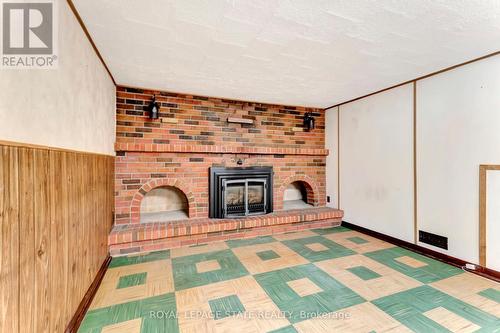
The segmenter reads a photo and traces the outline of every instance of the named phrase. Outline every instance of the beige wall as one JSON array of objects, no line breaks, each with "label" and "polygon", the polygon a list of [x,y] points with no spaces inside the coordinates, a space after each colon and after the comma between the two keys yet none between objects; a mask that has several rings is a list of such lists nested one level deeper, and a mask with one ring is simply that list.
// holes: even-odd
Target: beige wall
[{"label": "beige wall", "polygon": [[[479,228],[479,164],[500,164],[500,56],[494,56],[417,82],[417,119],[418,227],[423,230],[449,237],[449,251],[434,249],[474,263],[479,262]],[[418,243],[423,246],[433,247]]]},{"label": "beige wall", "polygon": [[101,63],[66,1],[55,1],[58,5],[59,41],[59,68],[52,70],[0,70],[0,140],[77,150],[85,152],[67,152],[52,148],[20,148],[0,141],[0,276],[0,332],[63,332],[108,255],[107,240],[113,221],[114,202],[113,198],[114,156],[104,156],[100,154],[114,155],[115,123],[115,86]]},{"label": "beige wall", "polygon": [[326,168],[327,172],[326,183],[326,193],[330,198],[330,202],[327,202],[327,206],[334,208],[339,208],[338,177],[338,172],[339,156],[340,152],[338,148],[338,107],[328,110],[325,115],[325,148],[329,149],[329,154],[326,159]]},{"label": "beige wall", "polygon": [[[344,220],[411,242],[414,236],[413,199],[417,200],[417,229],[448,237],[449,251],[421,243],[419,245],[474,263],[479,263],[479,164],[500,164],[500,55],[478,61],[417,81],[416,106],[416,154],[417,196],[413,196],[413,122],[412,117],[413,101],[412,84],[392,89],[340,106],[340,208],[345,210]],[[488,230],[487,250],[491,257],[496,257],[500,248],[493,239],[499,239],[500,221],[498,217],[498,205],[490,204],[499,197],[497,176],[492,176],[488,189],[489,205],[487,226]],[[337,107],[327,111],[326,126],[326,137],[327,147],[335,150],[337,127],[336,119]],[[337,169],[335,158],[328,157],[327,166],[327,195],[336,195]],[[498,269],[498,262],[489,261],[488,267]]]},{"label": "beige wall", "polygon": [[4,140],[114,155],[115,127],[115,86],[101,63],[68,5],[65,1],[58,1],[59,15],[59,68],[52,70],[0,70],[0,140]]},{"label": "beige wall", "polygon": [[413,150],[413,129],[412,86],[409,84],[398,88],[360,100],[340,106],[340,186],[341,190],[340,207],[345,210],[344,220],[407,241],[413,242]]}]

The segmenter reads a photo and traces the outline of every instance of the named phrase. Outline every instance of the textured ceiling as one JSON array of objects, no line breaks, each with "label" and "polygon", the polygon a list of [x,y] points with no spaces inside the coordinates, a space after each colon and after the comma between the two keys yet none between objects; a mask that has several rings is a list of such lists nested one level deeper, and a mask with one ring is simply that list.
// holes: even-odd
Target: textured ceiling
[{"label": "textured ceiling", "polygon": [[490,0],[245,0],[73,0],[96,45],[118,84],[203,95],[282,104],[326,107],[490,53],[500,50],[500,0]]}]

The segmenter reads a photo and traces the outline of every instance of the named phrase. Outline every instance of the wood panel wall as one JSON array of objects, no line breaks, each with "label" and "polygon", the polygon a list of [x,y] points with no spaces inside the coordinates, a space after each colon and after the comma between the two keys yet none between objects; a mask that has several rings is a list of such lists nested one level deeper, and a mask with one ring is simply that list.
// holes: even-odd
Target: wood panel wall
[{"label": "wood panel wall", "polygon": [[37,147],[17,146],[0,142],[0,328],[0,332],[63,332],[108,254],[107,240],[113,221],[113,209],[114,203],[113,190],[114,156],[66,151]]},{"label": "wood panel wall", "polygon": [[480,165],[479,168],[479,260],[480,258],[479,264],[484,267],[487,267],[487,208],[486,204],[487,200],[487,175],[488,171],[500,171],[500,165]]}]

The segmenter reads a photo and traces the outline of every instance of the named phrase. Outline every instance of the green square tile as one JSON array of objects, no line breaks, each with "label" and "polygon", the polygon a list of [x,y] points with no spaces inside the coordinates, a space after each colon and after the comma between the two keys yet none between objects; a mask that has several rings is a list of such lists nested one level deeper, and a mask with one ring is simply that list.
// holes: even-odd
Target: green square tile
[{"label": "green square tile", "polygon": [[[303,257],[313,262],[336,258],[345,256],[355,254],[355,252],[343,246],[323,237],[319,236],[314,236],[305,238],[290,240],[283,241],[282,243]],[[309,244],[313,244],[314,243],[319,243],[323,245],[329,249],[322,251],[313,251],[305,245]]]},{"label": "green square tile", "polygon": [[346,239],[356,244],[363,244],[368,243],[368,241],[360,237],[356,237],[358,236],[354,237],[351,237]]},{"label": "green square tile", "polygon": [[279,329],[268,332],[269,333],[298,333],[298,331],[293,327],[295,326],[290,325]]},{"label": "green square tile", "polygon": [[269,250],[265,251],[257,252],[256,254],[261,260],[265,261],[278,258],[280,257],[275,251],[271,250]]},{"label": "green square tile", "polygon": [[101,332],[102,328],[106,326],[138,318],[142,318],[142,325],[141,332],[170,332],[174,333],[179,332],[177,319],[175,315],[177,310],[176,305],[175,293],[169,293],[144,299],[110,306],[93,310],[87,312],[78,331],[80,333],[94,333]]},{"label": "green square tile", "polygon": [[209,305],[213,316],[215,320],[221,319],[227,317],[236,315],[245,311],[245,309],[238,296],[234,295],[228,296],[212,300],[209,300]]},{"label": "green square tile", "polygon": [[[363,298],[311,263],[269,272],[258,274],[254,276],[257,281],[281,311],[283,311],[292,324],[308,319],[315,315],[319,315],[335,311],[364,302]],[[286,283],[303,278],[307,278],[324,291],[301,297]]]},{"label": "green square tile", "polygon": [[363,266],[355,266],[357,267],[352,267],[347,269],[347,270],[360,278],[364,280],[369,280],[381,277],[379,274]]},{"label": "green square tile", "polygon": [[[248,272],[231,250],[225,250],[212,252],[187,256],[175,258],[172,259],[172,263],[174,280],[175,290],[180,290],[205,285],[212,283],[241,277],[249,274]],[[202,273],[198,273],[196,267],[196,263],[210,260],[216,260],[219,264],[221,268],[217,270]]]},{"label": "green square tile", "polygon": [[144,273],[140,273],[123,276],[120,277],[118,282],[117,289],[125,288],[144,284],[146,280],[147,272],[142,272]]},{"label": "green square tile", "polygon": [[500,291],[492,288],[488,288],[488,289],[482,291],[478,293],[480,295],[489,299],[498,302],[496,303],[500,303]]},{"label": "green square tile", "polygon": [[245,246],[275,242],[277,240],[270,236],[263,236],[261,237],[250,238],[242,239],[238,239],[230,240],[226,241],[226,244],[231,248],[235,248]]},{"label": "green square tile", "polygon": [[123,266],[136,264],[154,261],[158,260],[169,259],[170,257],[170,250],[165,250],[163,251],[158,251],[147,253],[149,254],[127,257],[129,256],[115,257],[113,258],[109,266],[111,268]]},{"label": "green square tile", "polygon": [[338,226],[336,227],[322,228],[316,229],[312,229],[312,231],[320,235],[322,235],[334,233],[338,233],[342,232],[353,231],[350,229],[342,226]]},{"label": "green square tile", "polygon": [[[364,255],[402,273],[423,283],[431,283],[445,278],[464,273],[461,269],[452,266],[418,254],[408,250],[398,247],[386,249],[365,253]],[[408,256],[427,264],[426,266],[415,268],[406,265],[395,260],[395,259],[403,256]]]},{"label": "green square tile", "polygon": [[441,307],[481,327],[477,332],[493,332],[500,327],[500,319],[471,305],[442,292],[427,285],[426,285],[391,295],[372,301],[372,303],[391,316],[415,332],[448,332],[448,330],[436,322],[426,317],[423,313]]}]

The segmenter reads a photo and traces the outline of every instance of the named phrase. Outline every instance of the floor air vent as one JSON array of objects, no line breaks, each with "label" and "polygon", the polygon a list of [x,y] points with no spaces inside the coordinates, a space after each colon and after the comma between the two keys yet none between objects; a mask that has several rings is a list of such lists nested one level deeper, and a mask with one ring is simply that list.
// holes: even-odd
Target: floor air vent
[{"label": "floor air vent", "polygon": [[420,242],[435,246],[444,249],[448,250],[448,238],[446,237],[419,230],[419,240]]}]

